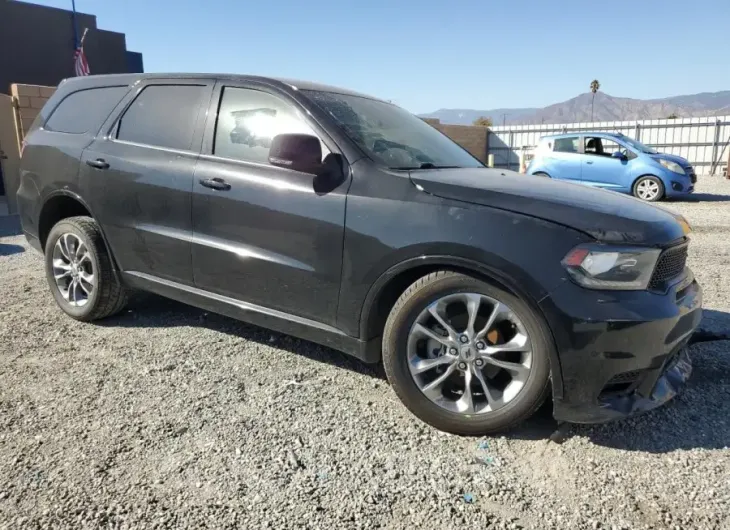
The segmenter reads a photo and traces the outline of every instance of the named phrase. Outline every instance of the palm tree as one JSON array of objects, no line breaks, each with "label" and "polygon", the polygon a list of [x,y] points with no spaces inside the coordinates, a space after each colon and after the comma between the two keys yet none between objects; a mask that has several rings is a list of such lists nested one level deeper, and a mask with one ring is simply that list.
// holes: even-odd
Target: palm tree
[{"label": "palm tree", "polygon": [[600,88],[600,84],[598,80],[594,79],[591,83],[590,85],[590,89],[592,93],[591,112],[591,121],[593,121],[593,116],[594,104],[595,96],[598,91]]}]

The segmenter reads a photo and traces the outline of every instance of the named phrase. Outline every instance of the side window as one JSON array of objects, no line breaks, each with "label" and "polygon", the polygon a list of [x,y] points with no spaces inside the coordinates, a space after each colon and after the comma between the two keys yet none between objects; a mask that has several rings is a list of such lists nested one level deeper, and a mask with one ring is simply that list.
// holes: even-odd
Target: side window
[{"label": "side window", "polygon": [[198,85],[150,85],[143,90],[125,112],[118,125],[117,139],[147,145],[184,150],[189,150],[191,147],[195,126],[205,87]]},{"label": "side window", "polygon": [[43,127],[48,131],[76,134],[83,134],[91,131],[96,132],[128,90],[128,86],[111,86],[82,90],[71,94],[64,98],[52,113]]},{"label": "side window", "polygon": [[[317,135],[301,117],[295,109],[279,97],[258,90],[229,87],[225,87],[222,94],[216,126],[213,150],[214,155],[238,160],[268,164],[269,150],[273,137],[279,134],[294,133]],[[325,145],[320,141],[324,158],[329,152]]]},{"label": "side window", "polygon": [[574,153],[578,153],[578,137],[558,138],[554,140],[554,152]]},{"label": "side window", "polygon": [[611,157],[613,153],[620,150],[621,146],[615,141],[608,138],[596,137],[585,137],[585,154],[607,157]]}]

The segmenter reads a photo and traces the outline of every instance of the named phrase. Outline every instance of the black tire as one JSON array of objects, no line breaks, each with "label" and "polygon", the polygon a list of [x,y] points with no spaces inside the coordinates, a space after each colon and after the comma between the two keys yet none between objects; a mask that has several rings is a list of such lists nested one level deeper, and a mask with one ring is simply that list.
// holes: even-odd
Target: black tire
[{"label": "black tire", "polygon": [[[440,430],[461,435],[484,435],[508,430],[531,416],[543,403],[548,395],[550,387],[550,353],[554,347],[547,327],[542,318],[522,300],[507,292],[494,286],[466,275],[449,271],[437,271],[421,278],[409,287],[399,298],[392,309],[386,323],[383,338],[383,363],[388,380],[401,400],[412,413],[425,422]],[[408,335],[415,319],[421,311],[434,301],[445,295],[459,292],[471,292],[483,294],[505,303],[514,311],[526,327],[533,344],[532,370],[519,394],[504,406],[495,411],[482,414],[461,414],[449,411],[437,405],[426,397],[417,386],[409,370],[406,349]]]},{"label": "black tire", "polygon": [[[663,199],[665,194],[665,188],[663,182],[658,178],[654,176],[650,175],[645,175],[636,180],[633,186],[632,191],[633,196],[647,202],[655,202],[659,201]],[[640,197],[638,191],[640,183],[645,181],[652,181],[658,185],[659,191],[657,195],[653,198],[646,198]]]},{"label": "black tire", "polygon": [[533,174],[533,176],[549,178],[551,178],[550,175],[544,172],[537,172]]},{"label": "black tire", "polygon": [[[60,308],[72,318],[82,321],[91,321],[105,318],[121,311],[127,303],[127,291],[118,278],[113,267],[111,257],[103,239],[96,221],[89,217],[80,216],[63,219],[53,227],[47,239],[45,249],[45,262],[46,276],[52,293]],[[96,279],[94,288],[88,296],[87,302],[82,306],[73,306],[65,299],[55,281],[53,270],[53,249],[60,237],[67,233],[74,234],[82,241],[88,250]]]}]

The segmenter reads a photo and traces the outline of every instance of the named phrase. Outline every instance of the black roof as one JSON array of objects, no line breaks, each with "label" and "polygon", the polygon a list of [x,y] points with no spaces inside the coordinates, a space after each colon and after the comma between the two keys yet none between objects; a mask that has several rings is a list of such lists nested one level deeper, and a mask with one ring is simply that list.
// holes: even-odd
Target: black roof
[{"label": "black roof", "polygon": [[255,81],[268,83],[283,88],[298,90],[311,90],[363,97],[370,99],[380,100],[374,97],[347,89],[314,82],[282,78],[247,75],[206,73],[137,73],[135,74],[108,74],[69,78],[64,80],[64,84],[69,83],[80,83],[86,86],[101,86],[113,83],[131,84],[146,79],[207,79],[226,80],[237,82]]}]

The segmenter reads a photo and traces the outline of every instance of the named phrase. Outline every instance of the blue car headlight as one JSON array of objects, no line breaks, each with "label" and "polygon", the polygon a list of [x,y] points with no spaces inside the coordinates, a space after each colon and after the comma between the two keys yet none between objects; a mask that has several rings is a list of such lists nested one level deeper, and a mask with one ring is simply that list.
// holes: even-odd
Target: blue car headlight
[{"label": "blue car headlight", "polygon": [[658,159],[658,162],[664,167],[670,171],[683,175],[686,174],[685,170],[680,165],[675,162],[668,160],[662,159]]}]

